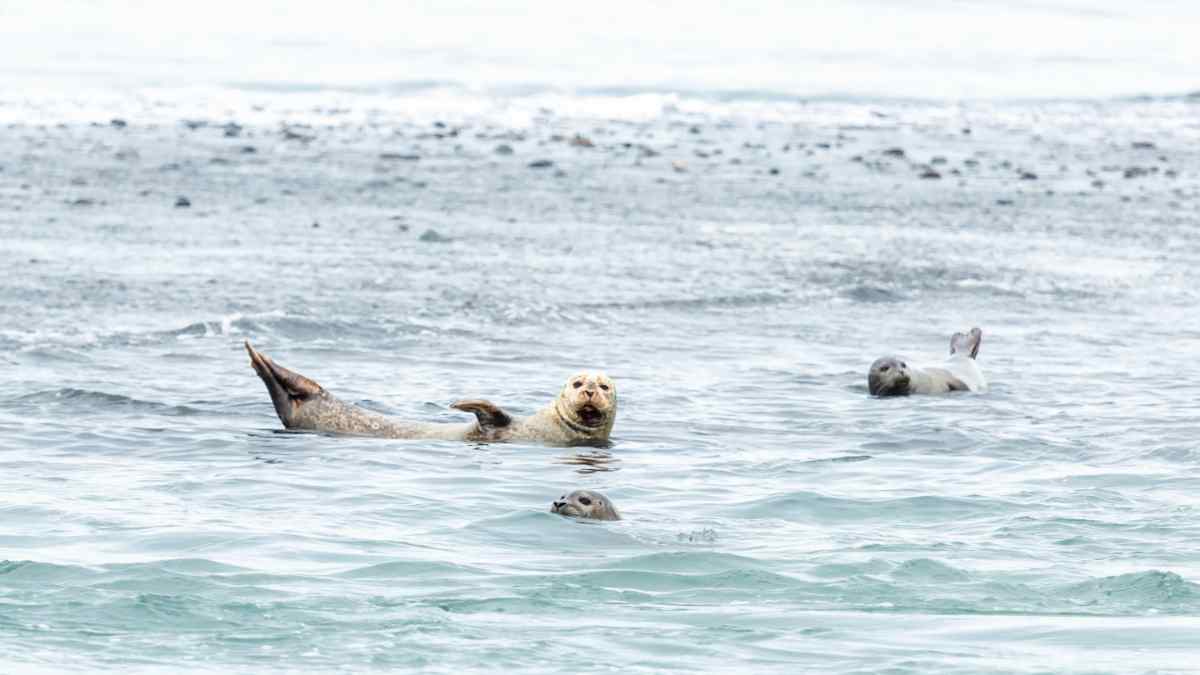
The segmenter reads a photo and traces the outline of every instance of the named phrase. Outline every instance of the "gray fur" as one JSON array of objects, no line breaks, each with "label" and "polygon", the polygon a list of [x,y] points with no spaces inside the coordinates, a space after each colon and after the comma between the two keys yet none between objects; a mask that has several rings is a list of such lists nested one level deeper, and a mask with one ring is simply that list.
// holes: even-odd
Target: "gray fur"
[{"label": "gray fur", "polygon": [[977,392],[986,390],[987,384],[976,363],[983,332],[977,327],[966,333],[955,333],[951,338],[951,355],[938,367],[912,367],[899,357],[890,356],[881,358],[872,363],[868,373],[868,390],[872,396],[901,396],[913,394],[938,394],[956,391],[970,391]]},{"label": "gray fur", "polygon": [[[531,441],[555,444],[607,441],[616,413],[616,387],[606,377],[602,386],[609,387],[611,407],[601,413],[596,426],[583,426],[571,415],[577,415],[576,408],[564,400],[567,394],[561,393],[554,403],[526,418],[515,418],[491,402],[479,399],[456,401],[451,407],[475,414],[475,421],[468,423],[432,423],[397,420],[339,400],[314,381],[280,366],[245,342],[252,366],[270,393],[276,412],[286,428],[293,429],[404,439],[430,439],[480,441]],[[594,391],[596,384],[589,379],[587,387],[573,389],[572,393]]]},{"label": "gray fur", "polygon": [[553,501],[550,512],[566,516],[598,520],[620,520],[621,517],[609,499],[604,495],[594,491],[586,490],[576,490]]}]

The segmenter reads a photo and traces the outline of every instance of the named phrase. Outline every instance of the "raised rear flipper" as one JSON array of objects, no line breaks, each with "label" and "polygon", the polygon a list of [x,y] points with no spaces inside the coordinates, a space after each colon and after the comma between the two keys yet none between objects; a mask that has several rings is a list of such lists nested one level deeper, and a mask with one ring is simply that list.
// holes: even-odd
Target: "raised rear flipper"
[{"label": "raised rear flipper", "polygon": [[982,332],[980,328],[974,327],[966,334],[959,332],[954,333],[951,338],[950,345],[950,351],[952,355],[957,354],[963,354],[968,355],[972,359],[976,358],[981,344]]},{"label": "raised rear flipper", "polygon": [[471,400],[460,400],[451,404],[451,408],[475,414],[481,431],[489,432],[505,428],[512,424],[513,418],[499,407],[489,401],[481,399],[473,399]]},{"label": "raised rear flipper", "polygon": [[323,393],[323,387],[310,379],[276,364],[267,356],[258,352],[246,341],[245,346],[249,354],[252,366],[266,386],[278,415],[286,427],[290,428],[294,426],[296,409],[304,402]]}]

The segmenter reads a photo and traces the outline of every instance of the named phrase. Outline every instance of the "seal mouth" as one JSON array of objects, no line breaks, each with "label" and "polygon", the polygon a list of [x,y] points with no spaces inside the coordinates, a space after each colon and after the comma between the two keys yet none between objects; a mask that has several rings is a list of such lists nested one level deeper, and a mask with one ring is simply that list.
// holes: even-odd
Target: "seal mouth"
[{"label": "seal mouth", "polygon": [[885,388],[879,392],[879,396],[905,396],[909,394],[910,378],[906,376],[895,379]]},{"label": "seal mouth", "polygon": [[908,395],[911,381],[909,375],[899,376],[886,381],[873,373],[869,379],[868,386],[869,391],[872,395],[881,397],[890,396]]},{"label": "seal mouth", "polygon": [[591,404],[586,404],[576,409],[576,414],[578,418],[585,426],[594,427],[600,426],[605,422],[606,414]]},{"label": "seal mouth", "polygon": [[553,513],[564,516],[575,517],[579,517],[583,514],[573,505],[568,503],[560,505],[556,504],[552,505],[550,512]]}]

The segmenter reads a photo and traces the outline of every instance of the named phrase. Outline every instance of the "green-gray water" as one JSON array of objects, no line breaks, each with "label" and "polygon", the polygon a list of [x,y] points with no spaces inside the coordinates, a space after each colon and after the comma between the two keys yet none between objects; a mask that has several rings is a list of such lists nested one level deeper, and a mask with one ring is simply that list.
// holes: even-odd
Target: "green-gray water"
[{"label": "green-gray water", "polygon": [[[269,105],[197,115],[151,101],[87,121],[40,119],[35,108],[0,132],[0,559],[0,660],[4,671],[245,672],[397,669],[575,671],[1187,672],[1200,656],[1200,549],[1196,382],[1200,375],[1197,104],[1185,98],[1079,104],[679,103],[648,116],[563,114],[533,107],[520,125],[483,113],[435,116],[359,104],[333,110],[291,106],[288,94],[265,95]],[[245,339],[348,400],[416,420],[463,420],[447,403],[479,395],[526,414],[548,401],[571,371],[601,367],[618,381],[622,401],[611,448],[571,448],[379,440],[283,432],[240,344]],[[941,359],[953,330],[984,327],[980,364],[993,386],[983,395],[877,400],[866,395],[866,366],[893,351],[917,361]],[[576,486],[605,491],[626,516],[620,523],[584,524],[547,513],[552,498]]]}]

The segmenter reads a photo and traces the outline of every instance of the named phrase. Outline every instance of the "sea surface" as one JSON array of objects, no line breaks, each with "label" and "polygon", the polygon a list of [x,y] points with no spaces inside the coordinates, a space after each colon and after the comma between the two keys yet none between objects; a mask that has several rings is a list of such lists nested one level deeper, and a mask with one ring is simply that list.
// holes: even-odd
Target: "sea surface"
[{"label": "sea surface", "polygon": [[[691,63],[625,90],[578,58],[565,80],[534,68],[531,52],[496,67],[528,88],[480,87],[447,70],[417,86],[409,78],[292,77],[287,58],[256,60],[237,78],[223,60],[178,63],[194,81],[165,83],[172,65],[148,72],[143,42],[106,42],[77,26],[75,42],[37,40],[34,25],[55,12],[5,7],[8,31],[51,55],[0,65],[0,210],[0,672],[360,672],[365,671],[1066,673],[1195,672],[1200,652],[1200,100],[1177,80],[1150,89],[1076,90],[948,98],[872,88],[897,66],[881,51],[855,57],[869,77],[823,96],[767,67],[742,66],[752,86]],[[577,369],[604,369],[616,382],[620,407],[611,444],[599,448],[379,439],[284,432],[242,346],[244,340],[350,402],[412,420],[464,421],[450,401],[486,397],[518,415],[537,411]],[[992,385],[987,393],[875,400],[866,393],[867,366],[882,354],[935,363],[946,356],[951,332],[981,326],[980,367]],[[585,523],[548,513],[551,500],[576,487],[605,492],[625,517],[617,523]],[[1075,18],[1095,32],[1125,16],[1115,4],[1098,15],[1077,3],[1029,4],[1013,10]],[[1070,51],[1140,68],[1187,56],[1188,45],[1138,59],[1099,47]],[[909,26],[931,11],[951,22],[987,6],[916,3],[894,18]],[[489,50],[440,53],[433,29],[416,32],[447,65],[497,62]],[[56,5],[72,21],[103,20],[106,3]],[[274,33],[237,47],[259,55],[297,48]],[[782,52],[771,63],[817,63],[830,54]],[[723,18],[712,6],[697,19],[701,37]],[[72,48],[105,43],[109,61]],[[281,25],[321,16],[303,5]],[[328,48],[357,63],[343,38]],[[275,25],[251,8],[249,28]],[[457,16],[488,25],[464,3]],[[576,55],[603,49],[595,34]]]}]

